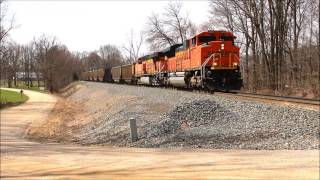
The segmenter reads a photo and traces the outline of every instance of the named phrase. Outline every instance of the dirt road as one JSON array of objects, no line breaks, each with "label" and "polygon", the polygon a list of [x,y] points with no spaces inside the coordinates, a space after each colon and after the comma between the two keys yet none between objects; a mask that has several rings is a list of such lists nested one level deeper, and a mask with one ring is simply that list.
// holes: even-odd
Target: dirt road
[{"label": "dirt road", "polygon": [[24,91],[29,97],[29,101],[19,106],[1,110],[1,179],[90,179],[94,177],[97,179],[319,179],[319,150],[305,151],[269,151],[235,150],[189,150],[173,149],[169,150],[165,149],[140,149],[94,146],[79,146],[75,145],[31,142],[24,138],[24,133],[27,127],[32,126],[38,126],[47,119],[48,114],[52,109],[56,101],[55,97],[50,95],[29,91]]}]

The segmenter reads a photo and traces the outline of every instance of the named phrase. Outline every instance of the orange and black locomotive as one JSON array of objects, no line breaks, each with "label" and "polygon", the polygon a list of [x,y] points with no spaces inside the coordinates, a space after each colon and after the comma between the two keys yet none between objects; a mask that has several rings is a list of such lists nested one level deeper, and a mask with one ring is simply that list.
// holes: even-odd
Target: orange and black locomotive
[{"label": "orange and black locomotive", "polygon": [[239,90],[242,86],[242,81],[239,66],[239,53],[240,49],[234,43],[235,36],[231,32],[221,31],[206,31],[208,32],[203,32],[187,40],[182,44],[177,44],[161,51],[137,59],[135,63],[103,70],[103,69],[85,72],[82,73],[82,80],[87,80],[113,82],[150,85],[155,86],[169,86],[191,88],[203,88],[211,90]]}]

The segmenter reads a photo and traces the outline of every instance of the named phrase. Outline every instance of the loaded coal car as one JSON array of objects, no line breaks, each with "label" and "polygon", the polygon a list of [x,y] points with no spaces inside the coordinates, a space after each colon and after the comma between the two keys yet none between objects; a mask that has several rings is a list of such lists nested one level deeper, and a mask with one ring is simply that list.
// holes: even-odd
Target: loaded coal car
[{"label": "loaded coal car", "polygon": [[133,64],[128,64],[130,65],[125,65],[121,66],[121,82],[129,84],[134,84],[135,82],[134,76],[135,70],[135,65]]},{"label": "loaded coal car", "polygon": [[81,72],[80,77],[81,81],[82,80],[88,81],[89,79],[89,72],[87,71],[83,72]]},{"label": "loaded coal car", "polygon": [[93,71],[88,71],[88,80],[90,81],[94,81],[94,76],[95,72]]},{"label": "loaded coal car", "polygon": [[111,70],[112,78],[114,82],[120,83],[121,79],[121,66],[116,66],[118,67],[112,67]]},{"label": "loaded coal car", "polygon": [[124,65],[111,68],[111,72],[113,81],[119,83],[135,84],[134,71],[135,73],[135,65],[133,64],[127,64],[129,65]]},{"label": "loaded coal car", "polygon": [[103,81],[105,70],[103,69],[99,69],[95,71],[94,72],[94,80],[99,82],[102,81]]},{"label": "loaded coal car", "polygon": [[81,73],[81,80],[87,81],[91,81],[106,82],[113,82],[111,71],[110,67],[105,69],[102,69],[87,71]]},{"label": "loaded coal car", "polygon": [[100,70],[94,70],[83,72],[81,74],[81,80],[92,81],[100,81],[100,79],[102,80],[101,76],[104,76],[104,71],[99,69]]}]

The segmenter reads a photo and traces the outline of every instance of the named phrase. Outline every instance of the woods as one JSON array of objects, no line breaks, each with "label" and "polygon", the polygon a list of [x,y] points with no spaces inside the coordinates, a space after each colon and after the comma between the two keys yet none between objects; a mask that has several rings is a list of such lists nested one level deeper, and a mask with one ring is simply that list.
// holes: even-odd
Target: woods
[{"label": "woods", "polygon": [[74,54],[70,53],[66,47],[57,42],[55,38],[42,35],[39,39],[35,39],[27,45],[20,45],[13,42],[6,42],[1,52],[1,80],[6,82],[7,87],[18,86],[17,81],[24,81],[24,84],[28,87],[34,87],[35,81],[38,87],[42,84],[51,92],[55,92],[64,86],[77,79],[78,75],[81,72],[79,59]]},{"label": "woods", "polygon": [[319,97],[320,86],[319,79],[320,54],[319,33],[319,2],[315,0],[212,0],[207,1],[210,8],[207,21],[198,26],[191,21],[188,12],[184,10],[182,1],[169,1],[160,13],[154,12],[148,15],[145,21],[146,27],[136,34],[131,30],[125,45],[120,47],[107,42],[96,50],[88,52],[70,52],[64,44],[59,42],[57,38],[46,35],[35,38],[29,43],[25,45],[19,45],[8,38],[11,30],[15,28],[14,17],[10,17],[6,12],[6,1],[0,0],[1,10],[1,32],[0,40],[1,52],[0,56],[1,66],[1,75],[2,85],[4,81],[9,87],[17,85],[17,79],[23,79],[28,87],[35,86],[35,81],[38,87],[42,82],[48,90],[55,91],[78,78],[81,71],[86,71],[117,66],[123,64],[132,63],[139,57],[143,56],[141,49],[143,45],[147,46],[151,52],[157,51],[175,44],[183,43],[187,39],[202,31],[213,30],[225,30],[233,32],[237,36],[236,43],[241,49],[241,70],[244,83],[243,91],[262,92],[285,95],[293,95],[304,96],[311,93],[311,97]]},{"label": "woods", "polygon": [[232,0],[222,0],[224,1],[210,0],[211,12],[210,24],[216,24],[216,27],[221,27],[233,32],[238,36],[238,42],[242,50],[242,73],[245,84],[245,88],[252,91],[264,89],[269,89],[275,92],[287,94],[294,93],[299,90],[312,93],[319,97],[319,5],[318,1],[312,0],[286,0],[282,1],[264,0],[242,0],[238,1]]}]

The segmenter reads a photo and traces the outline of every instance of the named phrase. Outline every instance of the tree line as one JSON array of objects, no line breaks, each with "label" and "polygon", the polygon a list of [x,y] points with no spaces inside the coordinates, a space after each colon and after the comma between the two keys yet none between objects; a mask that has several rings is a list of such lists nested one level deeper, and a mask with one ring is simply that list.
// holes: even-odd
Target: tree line
[{"label": "tree line", "polygon": [[[1,22],[1,78],[6,77],[8,85],[14,82],[16,72],[24,70],[26,78],[31,71],[35,73],[38,80],[42,78],[47,88],[54,91],[78,78],[81,71],[116,66],[134,62],[141,54],[141,47],[145,42],[148,46],[151,53],[178,43],[182,43],[187,39],[202,31],[213,30],[227,30],[233,32],[237,37],[236,43],[241,49],[241,70],[244,82],[244,89],[250,91],[268,90],[275,93],[288,94],[298,90],[308,91],[319,97],[319,74],[320,56],[319,33],[319,2],[315,0],[285,0],[281,1],[273,0],[209,0],[210,10],[208,14],[208,21],[198,26],[191,21],[188,13],[184,10],[182,1],[170,1],[161,13],[153,13],[148,16],[145,27],[137,37],[132,30],[126,44],[122,48],[110,44],[104,45],[92,52],[71,52],[62,44],[57,42],[56,38],[43,35],[26,46],[6,41],[6,37],[11,29],[13,20],[4,27]],[[2,12],[1,21],[5,18]],[[33,83],[27,81],[28,85]]]},{"label": "tree line", "polygon": [[146,41],[149,42],[151,50],[157,50],[178,43],[183,43],[183,41],[202,31],[213,30],[227,30],[233,32],[237,37],[236,43],[241,49],[241,70],[244,83],[244,90],[254,92],[266,92],[287,95],[302,93],[302,95],[310,94],[314,97],[320,97],[320,84],[319,80],[320,60],[320,42],[319,37],[320,17],[319,10],[320,2],[316,0],[213,0],[209,0],[210,10],[208,14],[209,20],[197,27],[189,18],[187,13],[182,11],[182,1],[170,1],[163,14],[153,14],[148,18],[146,34]]},{"label": "tree line", "polygon": [[320,56],[319,33],[319,1],[315,0],[214,0],[210,0],[211,11],[210,12],[211,17],[208,23],[223,27],[235,33],[238,37],[238,42],[242,51],[242,71],[246,89],[254,90],[267,89],[281,93],[288,93],[299,90],[309,90],[319,97],[319,74]]},{"label": "tree line", "polygon": [[27,45],[22,45],[9,41],[2,44],[0,57],[1,67],[0,77],[2,81],[5,81],[8,87],[17,87],[17,80],[23,80],[26,86],[31,87],[36,86],[44,86],[51,92],[56,92],[61,88],[67,85],[73,81],[78,80],[82,71],[93,70],[106,67],[111,67],[123,64],[122,59],[123,59],[120,51],[116,46],[108,45],[101,46],[98,51],[88,53],[84,52],[70,52],[66,46],[59,42],[55,37],[51,37],[43,34],[41,37],[35,39]]}]

